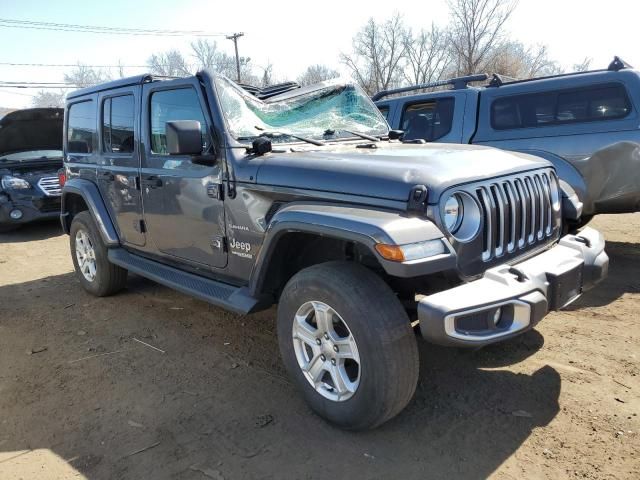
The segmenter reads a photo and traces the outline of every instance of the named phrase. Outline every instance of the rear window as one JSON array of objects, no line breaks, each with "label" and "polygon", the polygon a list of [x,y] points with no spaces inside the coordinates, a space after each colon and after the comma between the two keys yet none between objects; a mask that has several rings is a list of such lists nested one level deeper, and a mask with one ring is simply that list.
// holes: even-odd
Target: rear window
[{"label": "rear window", "polygon": [[430,142],[437,140],[448,134],[451,130],[454,110],[454,98],[441,98],[441,99],[409,104],[404,107],[401,122],[401,129],[405,132],[402,139],[408,140],[423,139]]},{"label": "rear window", "polygon": [[96,111],[94,102],[90,100],[73,104],[69,107],[68,116],[67,143],[67,151],[70,153],[92,153],[97,145],[96,132]]},{"label": "rear window", "polygon": [[491,124],[494,129],[501,130],[536,127],[615,119],[623,118],[631,112],[631,106],[624,86],[620,84],[597,85],[576,89],[514,96],[501,98],[494,101],[491,107]]},{"label": "rear window", "polygon": [[102,132],[103,144],[103,150],[108,153],[132,153],[134,149],[134,119],[135,115],[134,106],[134,99],[133,95],[125,95],[105,99],[103,106],[103,128]]}]

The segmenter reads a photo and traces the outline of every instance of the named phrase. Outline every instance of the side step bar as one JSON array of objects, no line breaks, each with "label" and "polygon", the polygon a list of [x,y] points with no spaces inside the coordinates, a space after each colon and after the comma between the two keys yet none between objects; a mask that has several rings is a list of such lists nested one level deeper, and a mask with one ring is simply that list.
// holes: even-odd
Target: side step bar
[{"label": "side step bar", "polygon": [[259,304],[261,300],[251,296],[247,287],[237,287],[186,272],[131,253],[122,248],[113,248],[108,250],[108,257],[109,261],[134,273],[181,292],[212,304],[239,314],[247,314],[267,306]]}]

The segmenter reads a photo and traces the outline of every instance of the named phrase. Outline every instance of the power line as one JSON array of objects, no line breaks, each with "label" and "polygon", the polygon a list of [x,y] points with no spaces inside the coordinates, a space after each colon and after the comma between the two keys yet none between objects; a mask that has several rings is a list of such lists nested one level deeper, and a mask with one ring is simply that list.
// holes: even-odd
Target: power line
[{"label": "power line", "polygon": [[26,63],[4,62],[0,62],[0,65],[11,66],[20,66],[43,67],[76,67],[99,68],[149,68],[149,65],[97,65],[73,64],[58,64],[36,63]]},{"label": "power line", "polygon": [[0,84],[5,85],[61,85],[75,85],[74,83],[68,82],[48,82],[42,81],[44,82],[22,81],[0,81]]},{"label": "power line", "polygon": [[203,37],[226,36],[226,33],[216,32],[209,32],[201,30],[178,30],[156,29],[129,28],[119,27],[109,27],[90,25],[67,24],[59,23],[0,18],[0,27],[11,28],[19,28],[40,30],[59,31],[82,33],[97,33],[102,34],[125,35],[160,36],[199,36]]},{"label": "power line", "polygon": [[8,85],[0,84],[0,88],[6,88],[29,89],[67,89],[71,88],[76,89],[83,88],[76,85],[60,86],[45,85],[41,86],[33,85]]},{"label": "power line", "polygon": [[4,93],[7,94],[24,96],[29,97],[35,97],[35,95],[22,92],[17,92],[4,90],[0,90],[0,93]]}]

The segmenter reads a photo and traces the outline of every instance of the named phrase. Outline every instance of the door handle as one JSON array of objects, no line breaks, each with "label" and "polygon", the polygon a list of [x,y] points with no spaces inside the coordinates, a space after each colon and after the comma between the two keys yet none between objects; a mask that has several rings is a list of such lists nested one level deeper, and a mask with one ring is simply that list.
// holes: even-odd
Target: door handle
[{"label": "door handle", "polygon": [[143,185],[146,187],[156,188],[157,187],[162,187],[163,185],[162,179],[157,176],[153,175],[147,177],[143,179]]}]

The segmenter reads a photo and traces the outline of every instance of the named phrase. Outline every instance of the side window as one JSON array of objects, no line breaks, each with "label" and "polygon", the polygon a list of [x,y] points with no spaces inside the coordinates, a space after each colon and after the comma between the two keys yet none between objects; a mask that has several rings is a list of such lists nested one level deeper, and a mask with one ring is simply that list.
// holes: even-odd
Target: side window
[{"label": "side window", "polygon": [[152,153],[159,154],[167,154],[167,150],[165,130],[166,122],[177,120],[195,120],[200,121],[203,145],[203,153],[209,149],[210,142],[205,119],[197,94],[192,88],[183,88],[181,89],[160,91],[152,93],[150,105],[151,143],[151,147]]},{"label": "side window", "polygon": [[524,95],[513,97],[508,97],[497,100],[492,104],[492,115],[491,120],[493,128],[498,130],[541,126],[555,123],[556,94],[552,93],[541,93],[543,94]]},{"label": "side window", "polygon": [[134,149],[134,124],[135,112],[134,99],[133,95],[125,95],[105,99],[103,105],[103,123],[102,127],[103,151],[109,153],[131,153]]},{"label": "side window", "polygon": [[96,126],[96,110],[94,102],[90,100],[73,104],[69,107],[68,116],[67,145],[67,151],[70,153],[92,153],[97,143]]},{"label": "side window", "polygon": [[387,121],[388,121],[389,109],[389,107],[387,106],[382,106],[378,107],[380,111]]},{"label": "side window", "polygon": [[627,115],[630,110],[628,101],[626,95],[625,88],[621,85],[614,85],[575,91],[564,93],[559,93],[558,98],[558,107],[557,120],[562,122],[565,121],[589,121],[593,120],[621,118]]},{"label": "side window", "polygon": [[401,129],[405,131],[404,139],[408,140],[419,139],[423,139],[430,142],[440,139],[451,131],[453,118],[455,100],[452,98],[441,98],[441,99],[409,104],[404,107],[401,122]]},{"label": "side window", "polygon": [[623,85],[603,85],[561,91],[513,96],[498,99],[493,102],[491,108],[491,124],[494,129],[501,130],[535,127],[621,118],[625,117],[632,110]]}]

